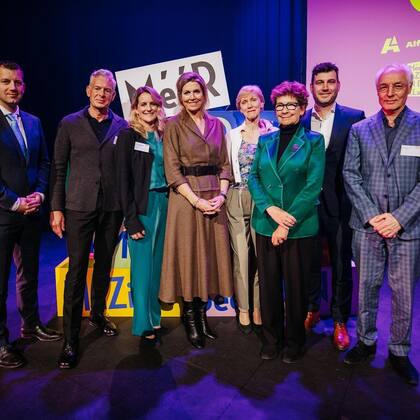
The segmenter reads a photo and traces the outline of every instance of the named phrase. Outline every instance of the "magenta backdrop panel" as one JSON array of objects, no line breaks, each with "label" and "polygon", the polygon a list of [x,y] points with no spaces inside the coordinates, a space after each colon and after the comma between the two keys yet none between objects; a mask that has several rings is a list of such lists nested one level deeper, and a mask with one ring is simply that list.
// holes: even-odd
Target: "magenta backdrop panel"
[{"label": "magenta backdrop panel", "polygon": [[371,115],[379,109],[374,82],[375,73],[386,64],[397,62],[409,64],[415,73],[414,88],[407,105],[420,113],[420,0],[349,0],[345,1],[331,0],[308,0],[307,72],[307,81],[309,87],[311,70],[314,65],[323,61],[331,61],[337,64],[340,71],[341,89],[338,100],[342,104],[364,109],[367,115]]}]

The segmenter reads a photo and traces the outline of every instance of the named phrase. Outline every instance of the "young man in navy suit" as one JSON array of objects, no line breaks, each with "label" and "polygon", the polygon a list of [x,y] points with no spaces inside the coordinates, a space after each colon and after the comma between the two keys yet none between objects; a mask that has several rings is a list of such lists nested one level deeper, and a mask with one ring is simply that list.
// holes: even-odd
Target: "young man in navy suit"
[{"label": "young man in navy suit", "polygon": [[23,97],[25,87],[22,68],[16,63],[2,61],[0,65],[0,249],[0,368],[14,368],[22,366],[25,362],[23,356],[9,344],[8,338],[9,334],[6,324],[7,311],[6,306],[9,278],[12,256],[16,266],[16,282],[18,309],[22,318],[21,336],[25,338],[35,338],[41,341],[55,341],[61,338],[60,334],[40,324],[37,293],[38,283],[39,253],[41,234],[41,222],[40,211],[47,189],[50,163],[47,154],[47,149],[40,121],[34,116],[20,110],[18,105]]},{"label": "young man in navy suit", "polygon": [[[310,88],[315,102],[314,108],[308,110],[301,123],[313,131],[321,132],[325,138],[326,160],[324,182],[320,198],[319,212],[320,226],[320,241],[325,238],[327,242],[332,269],[332,289],[331,310],[334,323],[334,330],[333,343],[338,350],[344,350],[348,348],[350,342],[346,326],[351,310],[352,282],[351,251],[351,231],[348,225],[351,211],[351,205],[344,188],[342,173],[344,156],[349,130],[353,124],[365,118],[364,112],[337,104],[336,100],[340,89],[339,72],[338,67],[332,63],[327,62],[316,65],[313,69]],[[320,317],[322,242],[317,245],[316,257],[314,261],[312,280],[309,286],[309,306],[305,326],[308,331],[319,321]]]}]

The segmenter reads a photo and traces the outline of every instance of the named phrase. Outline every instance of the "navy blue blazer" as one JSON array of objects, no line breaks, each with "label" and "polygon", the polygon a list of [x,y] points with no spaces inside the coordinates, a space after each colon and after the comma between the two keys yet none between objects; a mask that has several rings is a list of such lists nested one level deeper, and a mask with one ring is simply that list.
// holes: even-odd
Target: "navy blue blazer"
[{"label": "navy blue blazer", "polygon": [[50,165],[47,148],[43,131],[39,118],[20,110],[21,117],[28,145],[29,158],[27,163],[20,147],[17,139],[4,115],[0,110],[0,223],[8,223],[19,220],[25,216],[10,210],[16,201],[18,197],[23,197],[35,192],[47,194]]},{"label": "navy blue blazer", "polygon": [[[353,124],[365,118],[365,113],[361,110],[355,109],[336,104],[333,126],[330,141],[326,151],[326,156],[324,180],[320,198],[321,204],[330,216],[337,217],[349,220],[351,206],[345,190],[342,172],[347,141],[350,129]],[[312,109],[308,109],[302,118],[301,122],[304,127],[311,129],[311,119]]]}]

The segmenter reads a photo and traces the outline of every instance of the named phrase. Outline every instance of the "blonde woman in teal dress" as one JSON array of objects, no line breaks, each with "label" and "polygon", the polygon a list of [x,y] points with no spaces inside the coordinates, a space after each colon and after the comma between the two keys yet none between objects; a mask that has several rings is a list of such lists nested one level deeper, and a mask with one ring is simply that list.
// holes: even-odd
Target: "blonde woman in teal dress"
[{"label": "blonde woman in teal dress", "polygon": [[153,346],[157,343],[156,330],[160,328],[160,306],[158,298],[159,291],[167,210],[168,190],[164,173],[162,136],[164,121],[164,114],[161,97],[154,89],[146,86],[138,88],[132,102],[129,123],[130,127],[121,131],[117,140],[116,155],[119,196],[125,219],[124,224],[129,236],[128,243],[131,261],[130,282],[134,312],[132,330],[133,335],[141,336],[140,346]]}]

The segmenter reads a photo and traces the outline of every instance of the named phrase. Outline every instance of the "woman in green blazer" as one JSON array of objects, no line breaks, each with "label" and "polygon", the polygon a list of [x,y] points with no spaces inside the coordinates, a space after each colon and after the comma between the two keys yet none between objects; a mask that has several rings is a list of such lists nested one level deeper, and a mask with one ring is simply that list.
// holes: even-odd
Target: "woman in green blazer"
[{"label": "woman in green blazer", "polygon": [[304,319],[306,315],[307,289],[306,285],[311,271],[311,260],[318,231],[317,203],[323,180],[325,160],[324,136],[301,127],[300,120],[306,109],[308,94],[304,85],[297,82],[285,81],[272,90],[271,97],[281,130],[260,137],[252,168],[248,181],[248,186],[255,204],[252,220],[252,225],[256,231],[256,244],[260,282],[260,296],[264,338],[260,356],[264,359],[272,359],[276,357],[284,347],[283,362],[293,363],[303,356],[305,337]]}]

